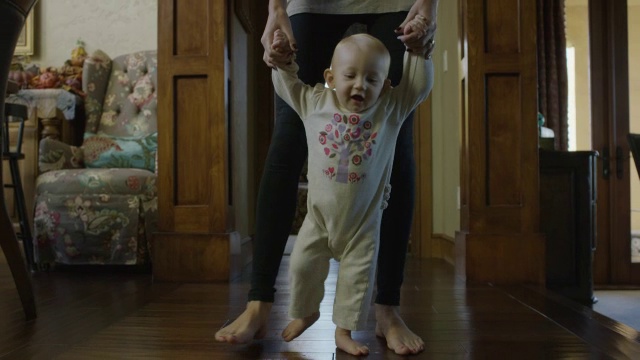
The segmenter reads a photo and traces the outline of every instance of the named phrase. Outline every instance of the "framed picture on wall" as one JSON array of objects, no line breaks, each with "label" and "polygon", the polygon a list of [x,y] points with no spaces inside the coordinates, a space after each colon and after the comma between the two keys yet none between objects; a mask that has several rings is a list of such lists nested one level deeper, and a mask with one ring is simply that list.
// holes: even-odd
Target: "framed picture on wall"
[{"label": "framed picture on wall", "polygon": [[34,55],[34,13],[35,9],[32,9],[27,18],[24,26],[19,36],[17,44],[13,55]]}]

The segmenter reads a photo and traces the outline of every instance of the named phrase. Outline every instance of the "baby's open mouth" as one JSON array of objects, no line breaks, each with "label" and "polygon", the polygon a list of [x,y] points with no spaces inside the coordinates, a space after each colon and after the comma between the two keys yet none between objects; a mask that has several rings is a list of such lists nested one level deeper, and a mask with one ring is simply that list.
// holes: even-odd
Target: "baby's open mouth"
[{"label": "baby's open mouth", "polygon": [[364,100],[364,97],[360,95],[355,95],[351,96],[352,99],[356,101],[361,102]]}]

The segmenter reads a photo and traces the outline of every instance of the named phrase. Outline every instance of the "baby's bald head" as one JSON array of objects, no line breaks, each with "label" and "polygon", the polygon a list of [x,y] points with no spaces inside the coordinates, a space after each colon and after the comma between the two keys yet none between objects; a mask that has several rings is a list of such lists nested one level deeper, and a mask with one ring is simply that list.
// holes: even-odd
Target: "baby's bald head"
[{"label": "baby's bald head", "polygon": [[380,40],[368,34],[360,33],[343,38],[336,47],[332,59],[332,67],[335,67],[340,60],[345,58],[345,53],[357,53],[362,56],[367,57],[374,57],[382,60],[382,65],[385,69],[384,76],[387,77],[390,64],[390,55],[388,50]]}]

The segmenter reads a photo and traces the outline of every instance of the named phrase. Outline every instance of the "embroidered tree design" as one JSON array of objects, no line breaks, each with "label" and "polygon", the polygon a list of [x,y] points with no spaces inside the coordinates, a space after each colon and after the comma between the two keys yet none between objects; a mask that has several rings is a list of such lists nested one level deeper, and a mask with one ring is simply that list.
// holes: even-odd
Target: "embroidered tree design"
[{"label": "embroidered tree design", "polygon": [[[350,165],[359,166],[364,161],[368,160],[372,155],[372,147],[375,143],[377,132],[371,132],[372,124],[369,120],[361,122],[359,116],[355,114],[347,115],[336,113],[333,117],[331,123],[326,125],[324,130],[319,133],[319,141],[324,146],[324,152],[327,157],[338,159],[338,167],[336,177],[336,182],[348,183],[350,174],[349,169]],[[333,176],[333,168],[329,168],[329,177]],[[357,177],[357,173],[353,174]]]}]

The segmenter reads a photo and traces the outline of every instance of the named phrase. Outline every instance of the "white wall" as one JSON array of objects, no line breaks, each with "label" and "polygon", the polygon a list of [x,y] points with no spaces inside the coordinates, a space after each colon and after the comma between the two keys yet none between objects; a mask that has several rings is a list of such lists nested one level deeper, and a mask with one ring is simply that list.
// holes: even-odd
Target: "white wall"
[{"label": "white wall", "polygon": [[[233,16],[230,20],[232,45],[229,49],[234,60],[228,63],[227,71],[230,71],[231,80],[230,99],[231,104],[232,154],[233,208],[235,225],[234,229],[239,233],[241,241],[248,238],[255,232],[255,206],[256,190],[254,185],[254,151],[255,139],[253,135],[253,127],[250,120],[254,117],[252,104],[254,100],[252,92],[246,90],[254,86],[253,69],[248,60],[254,58],[252,47],[257,31],[251,35],[247,34],[237,17]],[[235,247],[231,251],[238,251]]]},{"label": "white wall", "polygon": [[97,49],[103,50],[112,57],[139,50],[146,50],[157,49],[157,0],[40,0],[35,8],[35,54],[31,57],[31,61],[42,66],[62,66],[71,55],[71,51],[76,45],[78,39],[84,40],[86,50],[90,53]]},{"label": "white wall", "polygon": [[565,15],[567,47],[575,47],[575,71],[576,107],[576,150],[591,150],[591,121],[589,63],[589,37],[588,4],[588,0],[575,0],[572,6],[566,6]]},{"label": "white wall", "polygon": [[[446,235],[453,238],[460,227],[460,213],[457,207],[457,191],[460,181],[460,102],[460,77],[458,43],[458,1],[439,1],[436,40],[436,48],[433,55],[434,67],[434,86],[432,94],[432,116],[433,206],[433,233]],[[445,71],[444,55],[447,51],[447,62]]]}]

